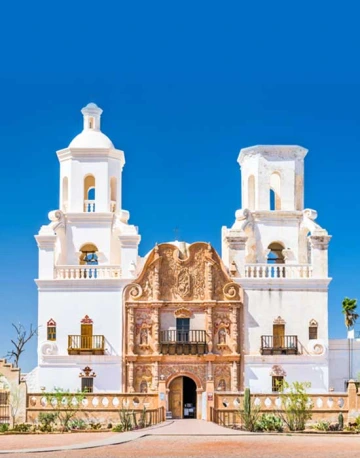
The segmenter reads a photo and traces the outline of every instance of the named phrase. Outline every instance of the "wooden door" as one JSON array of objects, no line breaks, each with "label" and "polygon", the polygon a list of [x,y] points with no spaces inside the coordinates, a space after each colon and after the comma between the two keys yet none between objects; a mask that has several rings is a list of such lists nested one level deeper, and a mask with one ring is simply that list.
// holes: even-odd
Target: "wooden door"
[{"label": "wooden door", "polygon": [[93,325],[91,324],[81,324],[81,348],[84,349],[92,349],[92,341],[93,329]]},{"label": "wooden door", "polygon": [[171,382],[170,387],[170,394],[169,392],[170,398],[170,409],[172,413],[173,418],[183,418],[183,377],[179,377]]},{"label": "wooden door", "polygon": [[285,325],[283,324],[274,324],[273,327],[273,347],[276,348],[284,348],[285,342]]}]

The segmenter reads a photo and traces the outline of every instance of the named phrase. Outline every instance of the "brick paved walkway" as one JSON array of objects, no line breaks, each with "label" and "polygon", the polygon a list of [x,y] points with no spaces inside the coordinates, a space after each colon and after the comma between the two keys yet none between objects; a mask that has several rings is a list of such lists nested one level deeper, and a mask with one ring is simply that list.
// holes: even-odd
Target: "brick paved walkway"
[{"label": "brick paved walkway", "polygon": [[[111,458],[115,457],[138,458],[166,458],[170,456],[174,458],[226,458],[230,457],[255,458],[298,458],[307,456],[313,458],[358,458],[360,451],[360,436],[342,435],[272,435],[250,434],[226,429],[212,423],[196,420],[174,420],[144,430],[125,433],[86,433],[58,435],[28,436],[0,436],[0,458]],[[26,454],[23,447],[28,447]],[[49,446],[52,440],[54,445]]]}]

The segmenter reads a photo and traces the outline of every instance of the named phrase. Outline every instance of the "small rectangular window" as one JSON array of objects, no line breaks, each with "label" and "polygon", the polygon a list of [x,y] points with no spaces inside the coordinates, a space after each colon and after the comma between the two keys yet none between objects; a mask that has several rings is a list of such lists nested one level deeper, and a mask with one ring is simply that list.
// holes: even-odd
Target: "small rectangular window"
[{"label": "small rectangular window", "polygon": [[277,392],[280,390],[281,390],[283,384],[284,378],[283,376],[272,376],[272,392]]},{"label": "small rectangular window", "polygon": [[56,341],[56,326],[48,326],[47,329],[47,340],[52,341]]},{"label": "small rectangular window", "polygon": [[83,377],[81,380],[81,391],[89,393],[92,393],[93,391],[93,383],[94,379],[91,377]]},{"label": "small rectangular window", "polygon": [[318,330],[317,326],[310,326],[309,329],[309,340],[313,340],[318,338]]}]

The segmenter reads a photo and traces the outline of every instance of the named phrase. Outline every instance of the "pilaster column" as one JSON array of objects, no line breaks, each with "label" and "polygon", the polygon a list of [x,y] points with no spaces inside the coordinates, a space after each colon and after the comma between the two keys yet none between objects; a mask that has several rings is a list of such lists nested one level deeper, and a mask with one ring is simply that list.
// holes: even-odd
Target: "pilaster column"
[{"label": "pilaster column", "polygon": [[160,350],[159,333],[159,329],[160,325],[159,321],[159,310],[158,306],[154,306],[152,315],[153,327],[153,337],[155,354],[158,355]]},{"label": "pilaster column", "polygon": [[243,231],[239,230],[228,230],[224,240],[227,246],[228,250],[228,258],[227,263],[230,269],[232,266],[232,264],[235,264],[237,271],[234,276],[245,277],[245,249],[248,238]]},{"label": "pilaster column", "polygon": [[237,392],[238,390],[238,364],[235,362],[237,361],[233,361],[231,369],[231,388],[232,392]]},{"label": "pilaster column", "polygon": [[136,234],[126,234],[118,236],[121,246],[121,260],[122,278],[133,278],[133,266],[137,264],[138,250],[138,246],[141,239],[140,235]]},{"label": "pilaster column", "polygon": [[128,338],[129,336],[128,345],[128,354],[130,355],[134,355],[135,341],[135,333],[134,312],[134,308],[132,307],[128,307]]},{"label": "pilaster column", "polygon": [[310,236],[311,245],[312,269],[312,276],[315,278],[328,278],[328,247],[331,237],[322,231],[315,231],[313,235]]},{"label": "pilaster column", "polygon": [[159,375],[159,365],[158,361],[156,361],[153,363],[152,370],[152,390],[155,391],[156,391],[158,387]]},{"label": "pilaster column", "polygon": [[211,353],[213,352],[213,338],[214,340],[213,331],[213,311],[212,306],[209,306],[206,310],[207,323],[206,326],[208,340],[207,344],[208,348],[208,352]]},{"label": "pilaster column", "polygon": [[135,391],[134,388],[134,363],[131,361],[127,363],[128,373],[128,389],[129,393],[133,393]]},{"label": "pilaster column", "polygon": [[42,229],[39,234],[35,236],[36,241],[39,249],[39,256],[38,258],[39,262],[39,266],[38,279],[54,279],[55,255],[55,248],[57,236],[52,233],[52,234],[41,233]]},{"label": "pilaster column", "polygon": [[238,316],[237,310],[239,310],[235,307],[232,307],[230,311],[231,326],[232,346],[232,354],[238,354],[238,322],[237,318]]}]

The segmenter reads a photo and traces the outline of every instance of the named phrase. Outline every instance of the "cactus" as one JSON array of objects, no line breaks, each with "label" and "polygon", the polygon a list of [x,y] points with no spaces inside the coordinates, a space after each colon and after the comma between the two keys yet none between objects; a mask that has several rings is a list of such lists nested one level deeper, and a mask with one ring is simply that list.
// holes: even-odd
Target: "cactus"
[{"label": "cactus", "polygon": [[250,416],[251,414],[251,401],[250,390],[249,388],[245,388],[244,397],[244,414]]},{"label": "cactus", "polygon": [[339,430],[343,430],[344,424],[344,418],[342,413],[341,412],[338,416]]}]

